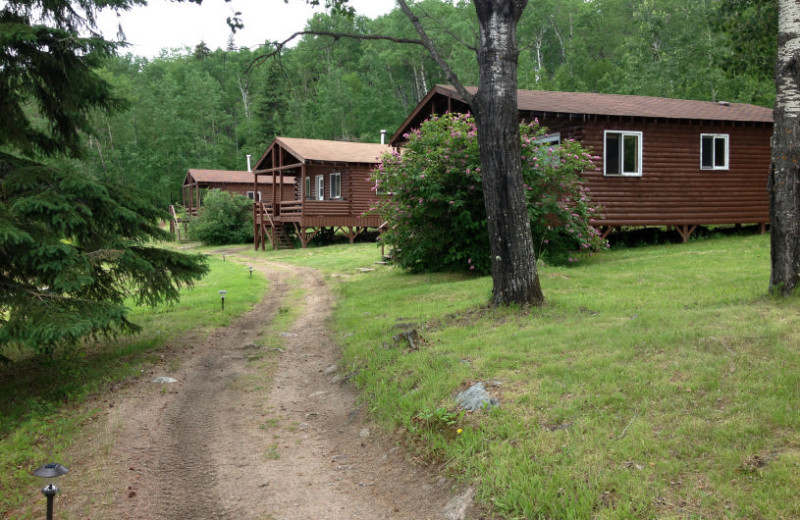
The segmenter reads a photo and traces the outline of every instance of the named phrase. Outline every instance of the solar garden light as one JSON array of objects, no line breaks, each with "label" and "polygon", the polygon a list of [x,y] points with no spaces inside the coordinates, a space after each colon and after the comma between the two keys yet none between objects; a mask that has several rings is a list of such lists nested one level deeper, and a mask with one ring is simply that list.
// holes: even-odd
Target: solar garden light
[{"label": "solar garden light", "polygon": [[47,520],[53,520],[53,505],[55,495],[59,492],[59,488],[55,484],[55,480],[64,474],[68,473],[68,469],[62,465],[57,463],[49,463],[35,470],[32,475],[46,479],[47,484],[42,490],[43,495],[47,498],[47,509],[46,516]]},{"label": "solar garden light", "polygon": [[249,277],[252,278],[252,275],[254,267],[253,266],[249,266]]},{"label": "solar garden light", "polygon": [[222,253],[223,261],[226,261],[226,254],[224,253]]},{"label": "solar garden light", "polygon": [[225,299],[227,292],[226,290],[220,290],[219,292],[221,299],[221,307],[223,311],[224,309]]}]

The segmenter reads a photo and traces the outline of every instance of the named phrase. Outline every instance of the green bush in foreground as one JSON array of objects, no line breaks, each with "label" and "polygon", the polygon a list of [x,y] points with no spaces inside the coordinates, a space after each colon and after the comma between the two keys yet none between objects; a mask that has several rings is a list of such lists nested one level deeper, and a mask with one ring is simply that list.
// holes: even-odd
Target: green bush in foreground
[{"label": "green bush in foreground", "polygon": [[221,245],[247,242],[252,241],[253,237],[252,217],[251,213],[252,203],[249,199],[240,195],[212,188],[203,199],[203,210],[197,218],[192,221],[189,227],[189,237],[193,240],[200,241],[209,245]]},{"label": "green bush in foreground", "polygon": [[[489,274],[491,266],[476,127],[472,117],[463,113],[431,117],[419,130],[407,135],[408,142],[402,154],[395,152],[384,155],[382,163],[374,173],[377,189],[392,195],[379,201],[375,208],[390,224],[382,239],[397,250],[397,262],[403,267],[414,272],[471,270],[481,274]],[[574,261],[578,253],[598,250],[605,244],[589,221],[596,211],[583,187],[578,172],[595,169],[591,156],[575,141],[567,140],[559,144],[549,143],[545,128],[535,122],[521,125],[523,175],[536,254],[549,262],[562,264]]]}]

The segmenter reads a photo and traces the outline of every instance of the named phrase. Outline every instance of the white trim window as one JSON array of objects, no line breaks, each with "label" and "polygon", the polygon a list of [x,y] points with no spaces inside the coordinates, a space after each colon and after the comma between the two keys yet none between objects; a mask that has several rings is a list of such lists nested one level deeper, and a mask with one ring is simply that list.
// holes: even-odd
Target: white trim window
[{"label": "white trim window", "polygon": [[604,134],[604,176],[642,176],[643,138],[643,133],[635,131],[620,131],[606,130]]},{"label": "white trim window", "polygon": [[555,132],[557,133],[548,134],[538,137],[533,141],[537,144],[548,144],[559,145],[561,142],[561,136],[560,132]]},{"label": "white trim window", "polygon": [[[256,192],[252,191],[247,191],[246,194],[247,198],[258,201],[260,202],[262,199],[262,195],[261,191]],[[257,192],[257,197],[256,195]]]},{"label": "white trim window", "polygon": [[312,186],[311,181],[311,177],[306,175],[305,180],[305,188],[304,186],[305,194],[305,199],[308,200],[313,200]]},{"label": "white trim window", "polygon": [[729,134],[701,134],[700,139],[700,168],[704,170],[729,170]]},{"label": "white trim window", "polygon": [[324,175],[316,175],[316,182],[317,200],[324,200],[324,184],[325,186],[324,179]]},{"label": "white trim window", "polygon": [[332,172],[329,179],[330,185],[330,199],[341,199],[342,195],[341,172]]}]

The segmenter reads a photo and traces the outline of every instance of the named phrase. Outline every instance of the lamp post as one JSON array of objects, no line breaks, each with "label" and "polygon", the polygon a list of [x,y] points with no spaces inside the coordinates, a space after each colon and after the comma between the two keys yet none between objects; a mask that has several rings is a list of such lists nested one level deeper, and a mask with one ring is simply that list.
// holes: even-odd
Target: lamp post
[{"label": "lamp post", "polygon": [[225,299],[227,292],[226,290],[220,290],[219,292],[221,299],[221,307],[223,311],[224,309]]},{"label": "lamp post", "polygon": [[47,509],[46,516],[47,520],[53,520],[53,505],[55,495],[59,492],[59,488],[55,484],[55,479],[67,473],[69,469],[58,463],[49,463],[35,470],[33,474],[38,477],[46,479],[49,481],[42,491],[47,500]]}]

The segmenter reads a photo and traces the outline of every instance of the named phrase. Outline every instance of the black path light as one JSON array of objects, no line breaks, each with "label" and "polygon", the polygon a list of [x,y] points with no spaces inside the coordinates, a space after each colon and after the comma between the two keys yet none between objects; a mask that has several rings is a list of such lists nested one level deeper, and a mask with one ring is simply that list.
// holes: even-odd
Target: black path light
[{"label": "black path light", "polygon": [[224,311],[225,299],[227,292],[226,290],[220,290],[219,292],[221,299],[221,307]]},{"label": "black path light", "polygon": [[226,261],[226,253],[222,253],[222,257],[224,262]]},{"label": "black path light", "polygon": [[251,279],[252,277],[252,275],[254,267],[253,266],[249,266],[249,275]]},{"label": "black path light", "polygon": [[32,475],[46,479],[47,485],[41,490],[47,499],[47,511],[46,515],[47,520],[53,520],[53,505],[55,495],[59,492],[59,488],[55,484],[55,479],[69,472],[67,467],[57,463],[49,463],[35,470]]}]

